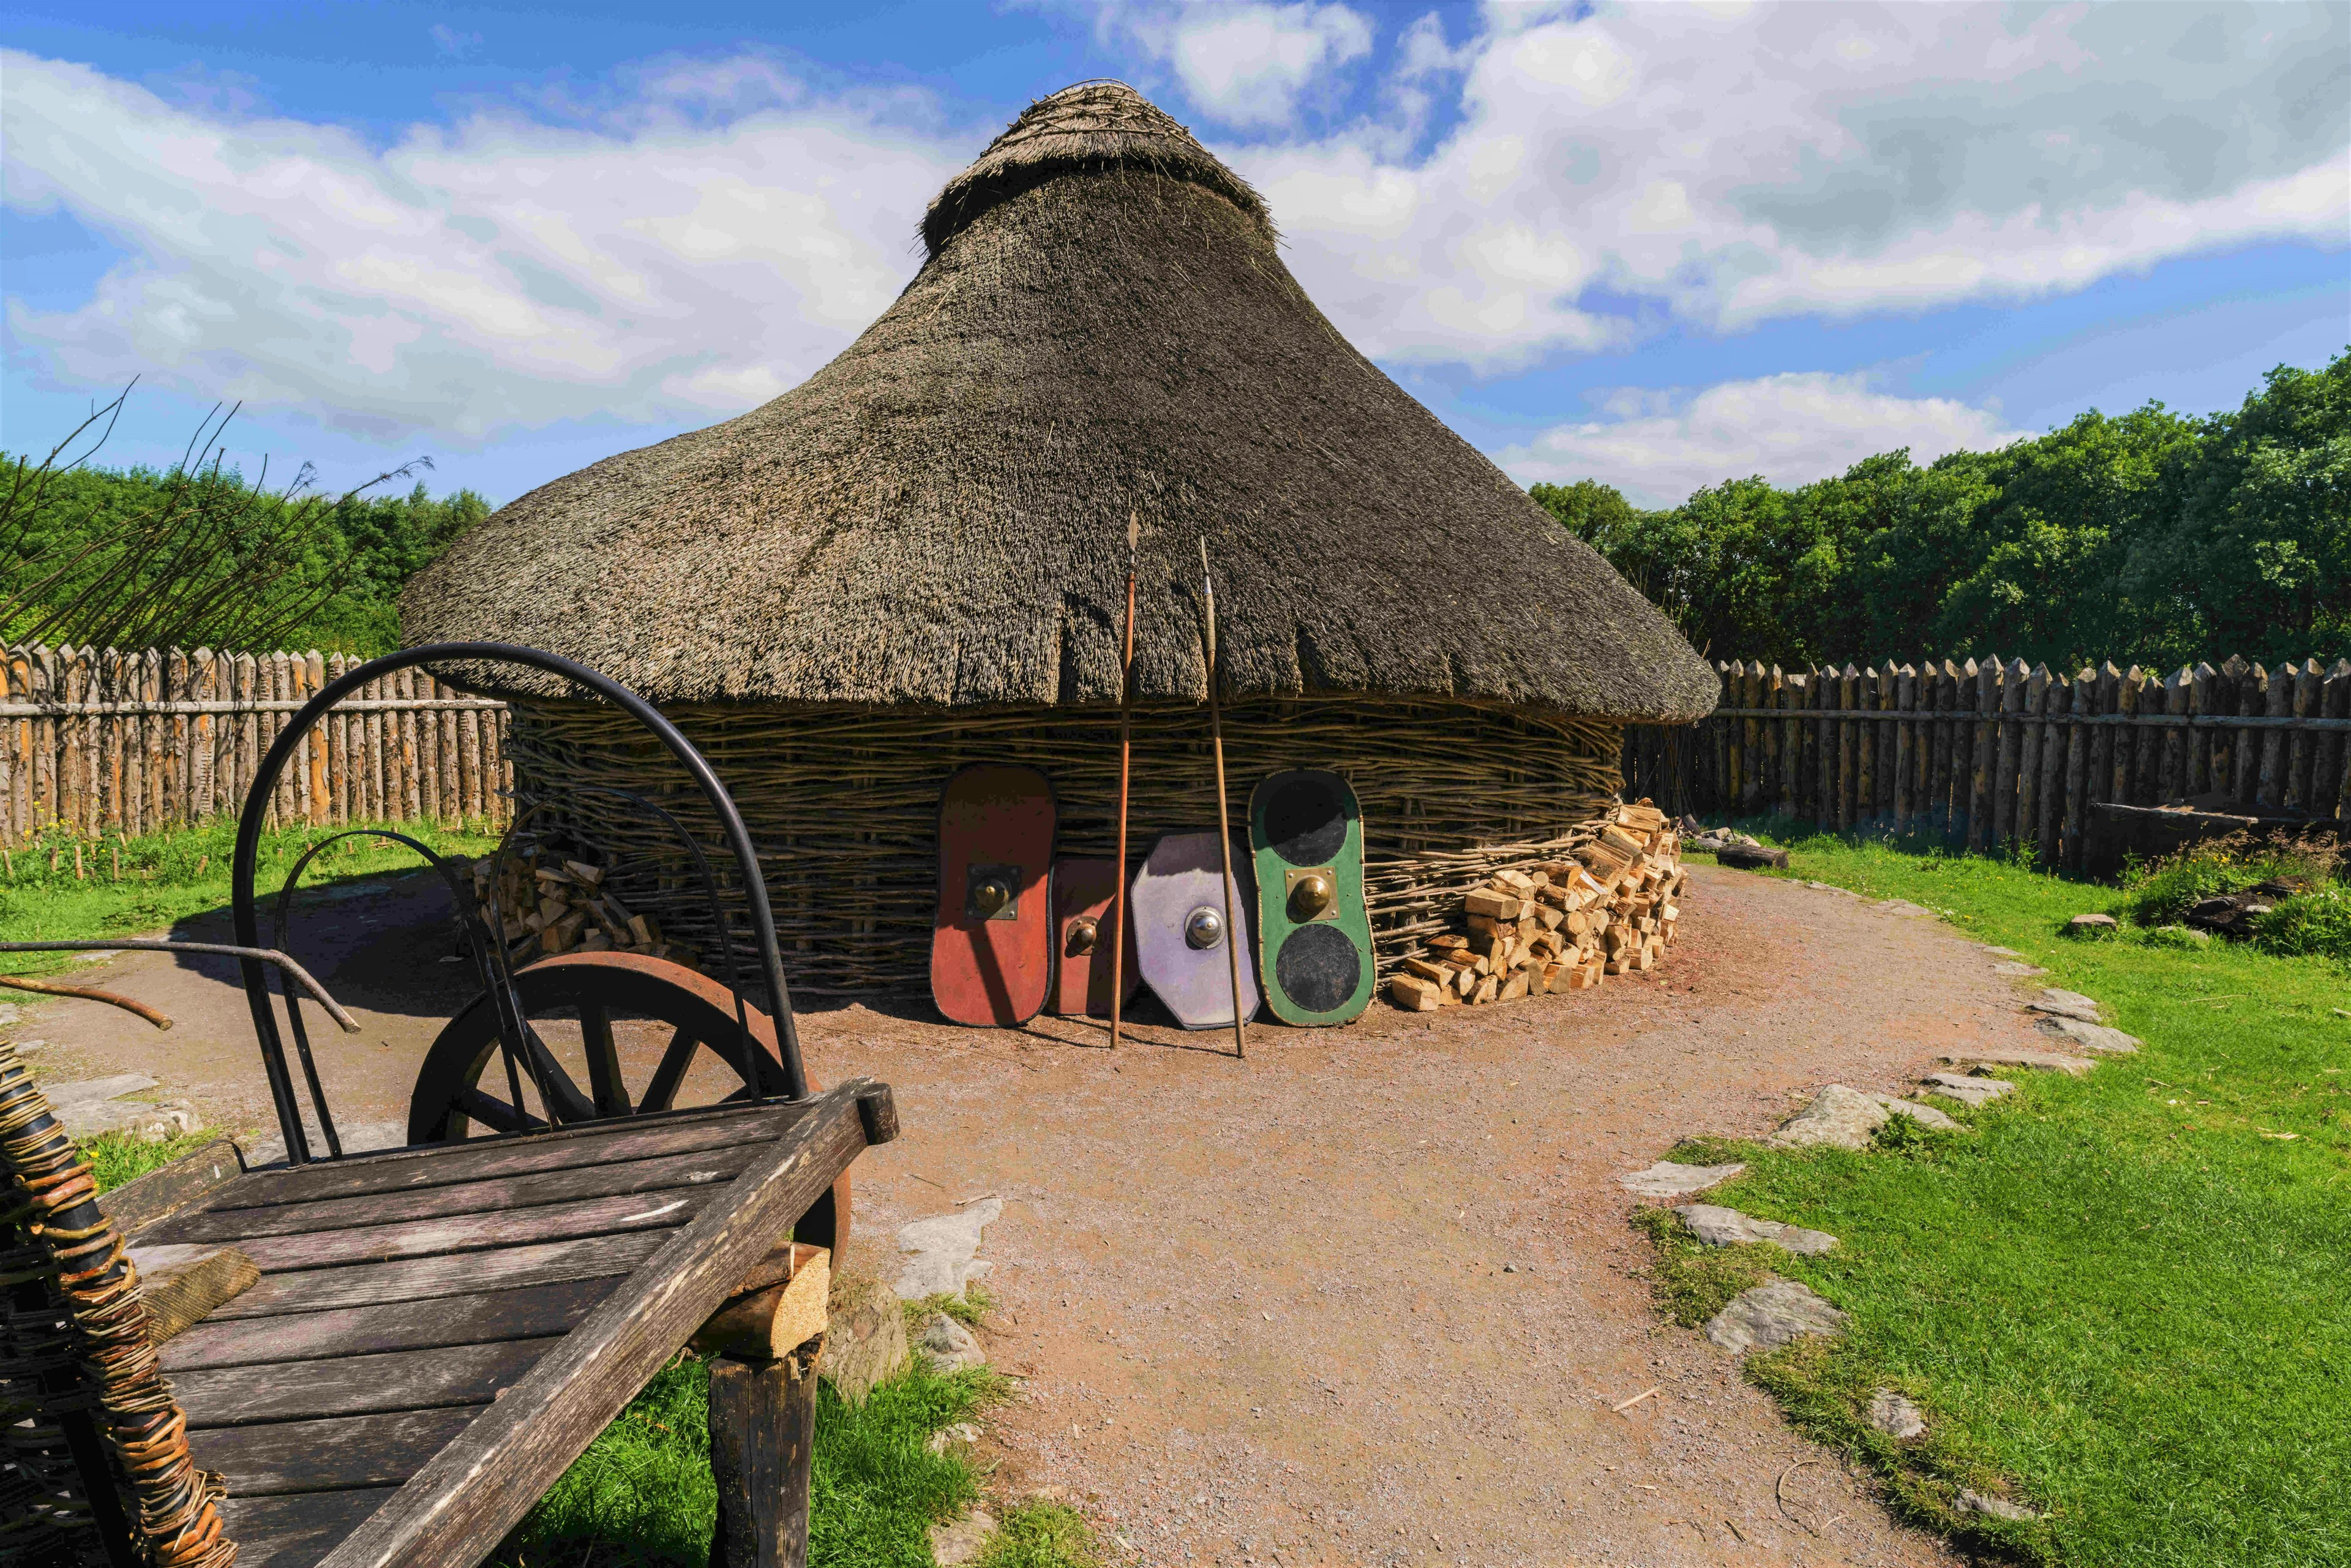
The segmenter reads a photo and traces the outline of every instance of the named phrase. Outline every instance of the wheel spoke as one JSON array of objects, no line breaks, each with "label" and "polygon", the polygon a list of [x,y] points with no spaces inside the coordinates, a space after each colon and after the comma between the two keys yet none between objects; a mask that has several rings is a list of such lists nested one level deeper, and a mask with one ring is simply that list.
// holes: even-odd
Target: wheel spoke
[{"label": "wheel spoke", "polygon": [[484,1093],[475,1088],[467,1085],[458,1091],[455,1109],[467,1117],[500,1132],[510,1133],[542,1128],[547,1124],[538,1117]]},{"label": "wheel spoke", "polygon": [[544,1075],[536,1082],[543,1097],[551,1095],[552,1103],[548,1107],[552,1121],[562,1124],[595,1119],[598,1113],[592,1102],[583,1093],[546,1045],[535,1028],[527,1027],[528,1057],[536,1073]]},{"label": "wheel spoke", "polygon": [[701,1043],[687,1029],[680,1028],[674,1033],[648,1086],[641,1109],[644,1113],[668,1111]]},{"label": "wheel spoke", "polygon": [[601,1005],[584,1001],[580,1008],[580,1019],[594,1109],[599,1117],[612,1117],[631,1114],[632,1107],[622,1074],[609,1012]]}]

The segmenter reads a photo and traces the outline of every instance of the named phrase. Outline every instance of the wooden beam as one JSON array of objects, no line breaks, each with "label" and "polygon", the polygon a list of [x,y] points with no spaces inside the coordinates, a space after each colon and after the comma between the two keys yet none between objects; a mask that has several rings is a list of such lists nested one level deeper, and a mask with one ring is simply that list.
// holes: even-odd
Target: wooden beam
[{"label": "wooden beam", "polygon": [[710,1568],[804,1568],[808,1549],[810,1471],[811,1463],[820,1339],[810,1342],[784,1359],[756,1364],[722,1357],[712,1365],[708,1416],[712,1471],[717,1496],[717,1519],[709,1557]]}]

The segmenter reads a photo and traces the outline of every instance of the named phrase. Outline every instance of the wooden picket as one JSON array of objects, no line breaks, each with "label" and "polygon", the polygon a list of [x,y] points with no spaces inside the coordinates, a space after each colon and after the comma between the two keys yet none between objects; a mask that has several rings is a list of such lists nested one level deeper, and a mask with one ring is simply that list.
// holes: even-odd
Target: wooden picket
[{"label": "wooden picket", "polygon": [[[35,645],[0,647],[0,845],[16,846],[54,832],[87,839],[146,833],[240,810],[262,759],[302,705],[359,661],[317,652],[245,653],[173,648],[133,651]],[[420,671],[409,671],[356,692],[298,740],[270,799],[269,822],[326,825],[380,821],[507,820],[509,785],[502,769],[505,705],[465,695]]]},{"label": "wooden picket", "polygon": [[2080,868],[2094,806],[2200,803],[2233,814],[2351,821],[2351,659],[2324,669],[2314,658],[2270,669],[2233,657],[2218,667],[2203,662],[2170,673],[2105,664],[2072,673],[1995,659],[1785,670],[1737,661],[1717,664],[1723,695],[1716,714],[1692,727],[1628,727],[1624,765],[1628,797],[1646,796],[1675,813],[1782,816],[1833,830],[1933,833],[1977,852],[2027,846],[2046,864]]}]

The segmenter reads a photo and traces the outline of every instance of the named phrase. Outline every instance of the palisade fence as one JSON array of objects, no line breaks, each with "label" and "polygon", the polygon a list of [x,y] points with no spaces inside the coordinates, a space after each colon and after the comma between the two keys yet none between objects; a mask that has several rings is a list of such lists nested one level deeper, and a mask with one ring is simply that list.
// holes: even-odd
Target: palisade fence
[{"label": "palisade fence", "polygon": [[[25,644],[5,648],[5,695],[0,705],[0,844],[20,845],[54,833],[87,839],[150,832],[239,810],[262,758],[294,713],[328,683],[365,661],[342,654],[78,648]],[[467,695],[416,669],[381,678],[346,698],[303,739],[275,789],[271,825],[506,819],[509,781],[505,704]]]},{"label": "palisade fence", "polygon": [[2170,674],[2105,664],[2070,675],[1996,659],[1788,671],[1741,662],[1717,664],[1724,693],[1716,714],[1692,727],[1628,728],[1624,763],[1627,799],[1647,797],[1674,813],[1784,816],[1837,831],[1869,829],[1938,833],[1973,852],[2030,847],[2044,864],[2082,869],[2095,807],[2190,804],[2228,814],[2346,823],[2351,801],[2351,660],[2325,670],[2314,659],[2269,669],[2232,657],[2220,668],[2204,663]]}]

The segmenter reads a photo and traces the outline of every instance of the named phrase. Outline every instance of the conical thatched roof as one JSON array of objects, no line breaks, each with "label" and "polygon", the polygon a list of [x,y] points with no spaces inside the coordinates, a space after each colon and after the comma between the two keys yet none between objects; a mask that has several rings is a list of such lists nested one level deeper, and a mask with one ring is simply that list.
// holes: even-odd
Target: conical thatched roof
[{"label": "conical thatched roof", "polygon": [[927,261],[896,302],[842,354],[791,392],[727,423],[609,459],[528,494],[475,528],[405,591],[407,638],[492,637],[534,644],[590,663],[661,701],[1078,704],[1115,701],[1130,510],[1143,522],[1136,674],[1139,697],[1202,696],[1198,537],[1208,538],[1228,690],[1238,695],[1342,692],[1448,696],[1630,719],[1690,719],[1714,706],[1717,680],[1663,616],[1479,455],[1352,348],[1306,298],[1280,259],[1262,201],[1176,122],[1122,84],[1085,84],[1037,102],[933,204],[923,225]]}]

